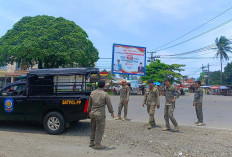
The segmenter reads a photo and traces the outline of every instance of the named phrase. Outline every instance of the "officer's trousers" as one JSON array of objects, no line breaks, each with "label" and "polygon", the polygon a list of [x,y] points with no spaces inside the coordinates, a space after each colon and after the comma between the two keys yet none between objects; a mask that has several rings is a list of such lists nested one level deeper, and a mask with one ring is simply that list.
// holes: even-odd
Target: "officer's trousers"
[{"label": "officer's trousers", "polygon": [[200,107],[199,104],[195,104],[195,108],[198,121],[198,122],[203,123],[203,118],[202,105]]},{"label": "officer's trousers", "polygon": [[104,133],[105,127],[105,115],[93,114],[90,115],[91,121],[91,126],[90,141],[97,143],[95,144],[100,144],[102,140],[102,137]]},{"label": "officer's trousers", "polygon": [[121,117],[121,113],[123,106],[124,108],[124,117],[127,117],[128,107],[128,103],[126,103],[126,100],[120,100],[120,102],[118,108],[118,116]]},{"label": "officer's trousers", "polygon": [[178,127],[178,123],[176,121],[176,119],[175,119],[173,114],[174,112],[175,105],[173,104],[169,104],[171,105],[165,105],[164,114],[164,118],[166,123],[166,127],[169,128],[170,128],[169,119],[170,119],[174,126],[177,127]]},{"label": "officer's trousers", "polygon": [[155,106],[156,108],[155,103],[150,103],[148,104],[147,105],[147,111],[149,115],[149,124],[152,125],[156,125],[154,117],[155,111]]}]

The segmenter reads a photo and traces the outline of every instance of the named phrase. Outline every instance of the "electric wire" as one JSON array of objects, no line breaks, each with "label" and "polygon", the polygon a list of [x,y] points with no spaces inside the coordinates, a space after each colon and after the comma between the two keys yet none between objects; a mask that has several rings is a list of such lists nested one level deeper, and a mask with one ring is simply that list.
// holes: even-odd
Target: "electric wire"
[{"label": "electric wire", "polygon": [[210,29],[202,33],[188,39],[173,45],[168,47],[156,50],[154,51],[160,51],[172,48],[178,46],[194,39],[199,38],[199,37],[204,35],[217,29],[225,25],[230,23],[231,21],[232,23],[232,19],[229,20],[225,22]]},{"label": "electric wire", "polygon": [[180,36],[175,39],[172,40],[167,43],[160,46],[154,49],[160,49],[160,48],[170,44],[180,39],[193,32],[207,24],[212,21],[224,14],[228,11],[232,9],[232,6],[230,7],[221,13],[212,18],[206,22],[202,24],[190,31]]}]

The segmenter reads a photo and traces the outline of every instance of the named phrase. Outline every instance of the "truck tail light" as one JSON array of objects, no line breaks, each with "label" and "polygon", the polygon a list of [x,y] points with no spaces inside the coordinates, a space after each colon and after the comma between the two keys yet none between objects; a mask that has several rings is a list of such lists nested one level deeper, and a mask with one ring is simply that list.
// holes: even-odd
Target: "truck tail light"
[{"label": "truck tail light", "polygon": [[84,109],[84,113],[87,113],[88,111],[88,106],[89,100],[86,100]]}]

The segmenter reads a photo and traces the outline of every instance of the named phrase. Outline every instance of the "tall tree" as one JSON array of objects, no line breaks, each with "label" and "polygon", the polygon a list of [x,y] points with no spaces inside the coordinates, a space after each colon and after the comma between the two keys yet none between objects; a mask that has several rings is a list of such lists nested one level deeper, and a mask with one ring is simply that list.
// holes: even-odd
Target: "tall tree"
[{"label": "tall tree", "polygon": [[15,61],[22,66],[32,66],[38,64],[39,68],[47,68],[70,67],[93,67],[95,62],[98,60],[98,52],[89,39],[87,33],[80,27],[73,22],[65,19],[61,17],[57,18],[50,16],[43,15],[45,16],[23,17],[20,21],[15,24],[12,29],[8,31],[5,35],[0,38],[0,65],[3,66],[10,63],[15,62]]},{"label": "tall tree", "polygon": [[225,61],[229,60],[229,56],[227,54],[228,52],[232,53],[232,48],[230,47],[231,41],[224,36],[222,36],[218,39],[217,37],[215,41],[217,48],[215,48],[217,51],[215,55],[215,57],[220,59],[221,67],[220,82],[221,85],[222,83],[222,63],[224,59]]},{"label": "tall tree", "polygon": [[147,66],[146,67],[146,75],[141,77],[142,80],[144,81],[151,80],[155,81],[162,82],[167,78],[170,78],[172,82],[182,83],[179,81],[182,76],[179,72],[184,71],[185,70],[181,68],[185,66],[186,65],[180,64],[173,64],[169,65],[161,62],[160,60],[157,60],[152,62]]},{"label": "tall tree", "polygon": [[224,71],[224,84],[227,85],[232,85],[232,62],[230,63],[229,63],[225,66]]},{"label": "tall tree", "polygon": [[[211,73],[210,76],[210,84],[213,85],[219,85],[220,84],[221,72],[222,71],[215,71]],[[222,77],[224,76],[223,74]]]}]

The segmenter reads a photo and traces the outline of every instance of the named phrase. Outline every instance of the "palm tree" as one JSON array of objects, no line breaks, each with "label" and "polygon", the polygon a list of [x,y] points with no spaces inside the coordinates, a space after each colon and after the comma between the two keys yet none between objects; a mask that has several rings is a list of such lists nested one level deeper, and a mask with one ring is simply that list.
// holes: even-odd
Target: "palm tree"
[{"label": "palm tree", "polygon": [[221,65],[221,72],[220,83],[222,86],[222,64],[223,60],[227,61],[229,60],[229,56],[227,54],[228,52],[232,53],[232,48],[230,47],[231,41],[224,36],[222,36],[218,39],[217,37],[215,41],[217,48],[215,48],[217,51],[215,55],[215,57],[220,59]]}]

